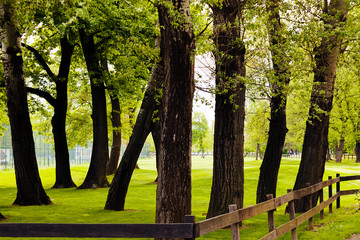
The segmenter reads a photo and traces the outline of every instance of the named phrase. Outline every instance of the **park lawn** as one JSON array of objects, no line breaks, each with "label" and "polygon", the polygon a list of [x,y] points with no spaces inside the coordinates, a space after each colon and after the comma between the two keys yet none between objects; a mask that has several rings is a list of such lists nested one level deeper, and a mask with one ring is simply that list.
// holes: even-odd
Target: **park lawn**
[{"label": "park lawn", "polygon": [[[15,199],[16,193],[15,176],[13,170],[0,170],[0,212],[9,218],[4,222],[34,222],[57,223],[154,223],[155,215],[155,201],[156,185],[151,182],[156,178],[155,159],[139,159],[140,169],[135,170],[128,193],[125,207],[126,211],[117,212],[115,211],[103,210],[107,195],[108,189],[85,190],[63,189],[51,189],[55,179],[55,168],[46,168],[40,169],[41,178],[45,189],[54,204],[49,206],[32,206],[20,207],[11,205]],[[299,239],[342,239],[349,237],[351,233],[360,233],[360,221],[359,202],[354,194],[353,196],[345,196],[341,198],[342,208],[334,210],[334,214],[329,215],[326,208],[325,213],[325,219],[320,221],[318,216],[314,217],[315,231],[309,231],[306,222],[298,228]],[[196,221],[205,220],[210,195],[212,176],[212,157],[208,156],[204,159],[198,156],[193,157],[192,186],[193,197],[192,204],[192,214],[196,216]],[[245,186],[244,207],[255,205],[257,181],[261,161],[250,158],[245,158]],[[285,194],[287,189],[293,187],[299,164],[299,159],[283,159],[279,174],[277,196]],[[258,239],[267,233],[267,215],[263,214],[254,218],[244,221],[240,233],[242,239]],[[354,160],[346,160],[340,164],[331,161],[327,163],[324,179],[330,175],[334,177],[337,172],[344,176],[359,174],[360,164],[354,164]],[[87,172],[88,165],[72,166],[72,176],[76,184],[81,184]],[[231,239],[230,231],[226,229],[205,235],[200,239]],[[288,220],[289,216],[284,214],[285,206],[281,206],[275,213],[275,225],[279,226]],[[342,189],[349,189],[360,188],[360,181],[342,183]],[[280,239],[290,239],[290,234],[288,233]],[[326,200],[329,193],[325,190],[324,195]]]}]

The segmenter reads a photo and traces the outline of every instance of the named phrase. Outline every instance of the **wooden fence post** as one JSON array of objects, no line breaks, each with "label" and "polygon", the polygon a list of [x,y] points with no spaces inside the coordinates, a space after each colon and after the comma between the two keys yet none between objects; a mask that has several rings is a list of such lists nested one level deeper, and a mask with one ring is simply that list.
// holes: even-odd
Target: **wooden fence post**
[{"label": "wooden fence post", "polygon": [[[323,190],[322,188],[319,192],[319,199],[320,205],[323,201]],[[324,219],[324,210],[323,208],[320,212],[320,219]]]},{"label": "wooden fence post", "polygon": [[[269,232],[273,231],[275,228],[275,224],[274,213],[275,209],[271,210],[269,210],[268,213],[268,222]],[[273,198],[273,194],[268,194],[266,195],[267,199],[268,200],[274,199]]]},{"label": "wooden fence post", "polygon": [[[291,220],[295,218],[295,211],[294,200],[292,200],[288,202],[288,207],[290,219]],[[296,227],[291,230],[292,240],[296,240],[298,239],[297,236],[297,232]],[[290,193],[292,190],[291,189],[287,189],[287,193]]]},{"label": "wooden fence post", "polygon": [[[240,240],[239,225],[239,223],[234,223],[236,224],[232,224],[231,227],[232,236],[232,240]],[[229,205],[229,212],[233,212],[237,210],[237,208],[236,204],[231,204],[233,205]]]},{"label": "wooden fence post", "polygon": [[[336,183],[336,192],[339,193],[340,191],[340,181]],[[336,207],[339,208],[340,208],[340,195],[339,195],[336,202]],[[340,174],[338,173],[337,172],[336,177],[340,177]]]},{"label": "wooden fence post", "polygon": [[[193,215],[186,215],[185,218],[185,223],[190,223],[195,224],[195,216]],[[187,238],[184,240],[195,240],[195,227],[193,224],[193,237],[191,238]]]},{"label": "wooden fence post", "polygon": [[[312,205],[312,194],[311,194],[307,196],[307,204],[308,206],[307,211],[311,210],[313,206]],[[312,217],[310,218],[309,219],[309,230],[313,230],[314,227],[313,222],[313,217]],[[306,183],[306,187],[310,187],[310,183]]]},{"label": "wooden fence post", "polygon": [[[329,185],[328,188],[328,195],[330,199],[332,196],[332,185]],[[330,203],[329,206],[329,213],[332,213],[332,203]],[[328,176],[328,180],[331,180],[332,178],[332,176]]]}]

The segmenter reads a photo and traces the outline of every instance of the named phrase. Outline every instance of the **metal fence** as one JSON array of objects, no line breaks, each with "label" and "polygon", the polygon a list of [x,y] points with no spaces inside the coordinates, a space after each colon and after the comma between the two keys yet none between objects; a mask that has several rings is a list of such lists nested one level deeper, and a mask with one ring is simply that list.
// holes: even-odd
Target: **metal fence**
[{"label": "metal fence", "polygon": [[[54,147],[52,143],[48,143],[45,136],[37,135],[34,133],[34,138],[36,155],[39,168],[40,167],[51,167],[55,166],[55,156]],[[13,152],[12,148],[10,128],[6,127],[8,130],[4,131],[2,136],[0,138],[0,169],[10,169],[14,168],[13,156]],[[89,163],[91,158],[92,144],[93,143],[89,143],[87,147],[82,147],[78,146],[72,149],[69,149],[69,155],[70,165],[76,165]],[[145,143],[141,153],[140,158],[150,157],[150,153],[151,143]],[[127,145],[122,144],[121,151],[121,157]]]}]

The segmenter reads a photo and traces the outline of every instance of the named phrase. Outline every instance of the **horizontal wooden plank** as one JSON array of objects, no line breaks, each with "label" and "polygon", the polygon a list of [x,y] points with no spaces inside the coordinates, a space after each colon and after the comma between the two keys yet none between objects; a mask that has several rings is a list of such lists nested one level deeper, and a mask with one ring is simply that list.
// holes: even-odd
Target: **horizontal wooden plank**
[{"label": "horizontal wooden plank", "polygon": [[304,188],[294,191],[294,197],[295,199],[299,199],[303,197],[314,193],[317,192],[322,189],[340,181],[340,178],[338,177],[333,179],[321,182],[320,182],[309,187]]},{"label": "horizontal wooden plank", "polygon": [[328,206],[336,200],[340,195],[340,193],[338,193],[333,196],[310,210],[290,221],[280,226],[274,230],[263,237],[262,236],[261,240],[267,240],[276,239],[288,232],[292,229],[298,226],[303,223],[316,214],[320,212],[320,211]]},{"label": "horizontal wooden plank", "polygon": [[292,200],[294,197],[293,191],[289,193],[274,199],[269,200],[247,208],[240,209],[236,211],[218,216],[213,218],[207,219],[196,223],[197,234],[195,235],[198,237],[204,235],[213,231],[218,230],[231,225],[239,222],[253,217],[271,210],[273,210],[282,205]]},{"label": "horizontal wooden plank", "polygon": [[292,191],[286,194],[281,196],[274,199],[275,202],[275,206],[276,208],[282,206],[280,205],[286,204],[291,201],[294,200],[294,192]]},{"label": "horizontal wooden plank", "polygon": [[340,194],[341,196],[346,195],[350,195],[355,194],[359,192],[360,192],[360,189],[354,189],[352,190],[344,190],[340,191]]},{"label": "horizontal wooden plank", "polygon": [[340,176],[340,181],[344,181],[355,180],[360,180],[360,175],[354,175],[352,176]]},{"label": "horizontal wooden plank", "polygon": [[117,237],[131,238],[193,238],[193,228],[194,224],[190,223],[157,224],[58,224],[36,223],[0,223],[0,237],[50,237],[91,238],[119,238]]}]

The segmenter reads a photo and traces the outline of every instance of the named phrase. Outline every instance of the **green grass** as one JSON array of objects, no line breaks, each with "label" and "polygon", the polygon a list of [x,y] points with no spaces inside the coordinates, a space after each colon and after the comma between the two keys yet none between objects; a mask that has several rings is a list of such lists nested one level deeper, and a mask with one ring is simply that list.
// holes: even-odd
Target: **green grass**
[{"label": "green grass", "polygon": [[[0,212],[9,218],[4,222],[34,222],[57,223],[153,223],[155,218],[155,201],[156,185],[150,183],[156,178],[155,159],[140,159],[139,164],[141,169],[135,171],[129,189],[125,207],[126,211],[119,212],[103,210],[107,195],[108,189],[86,190],[62,189],[50,189],[55,179],[55,168],[46,168],[40,169],[41,178],[47,193],[55,205],[45,206],[30,206],[24,207],[12,206],[16,193],[15,175],[13,170],[0,170]],[[354,196],[345,196],[341,198],[342,207],[338,209],[334,208],[334,213],[330,215],[325,209],[325,220],[320,220],[318,216],[314,217],[315,231],[308,231],[307,223],[302,224],[298,229],[298,239],[342,239],[349,237],[351,233],[360,233],[360,221],[359,202]],[[192,185],[193,198],[192,203],[192,214],[196,216],[196,221],[204,220],[207,210],[211,188],[212,174],[212,159],[209,155],[204,159],[197,156],[193,158]],[[245,158],[245,192],[244,203],[245,207],[255,204],[257,181],[261,161],[249,158]],[[277,196],[285,194],[287,189],[293,187],[299,164],[299,159],[283,159],[279,174]],[[242,239],[258,239],[267,233],[267,215],[263,214],[254,218],[244,221],[240,233]],[[334,177],[337,172],[345,176],[359,174],[360,164],[354,164],[354,160],[347,160],[340,164],[332,162],[327,163],[324,179],[330,175]],[[81,184],[86,174],[88,167],[84,165],[72,167],[72,176],[77,185]],[[230,230],[220,230],[201,237],[201,239],[231,239]],[[275,213],[275,225],[279,226],[288,220],[289,216],[284,214],[285,206],[281,206]],[[360,181],[342,182],[342,189],[349,189],[360,188]],[[290,239],[290,234],[288,233],[280,239]],[[328,193],[325,189],[324,195],[326,201]]]}]

